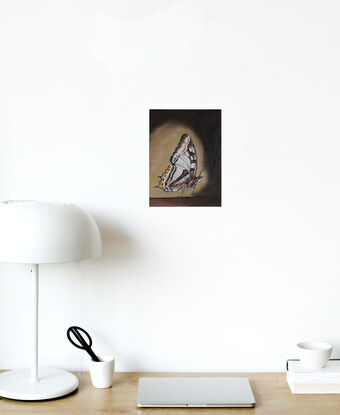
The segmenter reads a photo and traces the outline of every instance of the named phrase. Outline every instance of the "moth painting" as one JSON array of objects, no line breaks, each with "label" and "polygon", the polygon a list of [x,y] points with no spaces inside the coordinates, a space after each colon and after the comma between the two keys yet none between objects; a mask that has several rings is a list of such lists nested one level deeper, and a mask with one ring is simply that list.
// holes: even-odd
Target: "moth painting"
[{"label": "moth painting", "polygon": [[170,163],[167,168],[160,177],[160,183],[155,187],[167,192],[173,192],[183,190],[184,191],[191,187],[193,189],[202,177],[200,176],[196,177],[197,165],[197,154],[191,137],[187,134],[183,134],[175,150],[170,159]]},{"label": "moth painting", "polygon": [[221,110],[150,110],[150,206],[221,206]]}]

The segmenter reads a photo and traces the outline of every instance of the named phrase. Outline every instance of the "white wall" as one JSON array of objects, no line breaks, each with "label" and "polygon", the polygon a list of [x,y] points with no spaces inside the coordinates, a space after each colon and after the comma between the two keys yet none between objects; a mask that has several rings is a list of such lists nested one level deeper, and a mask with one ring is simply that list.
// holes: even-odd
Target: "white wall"
[{"label": "white wall", "polygon": [[[294,345],[298,340],[321,339],[335,343],[334,357],[340,357],[339,300],[340,278],[340,128],[339,107],[340,85],[340,5],[338,1],[282,0],[201,0],[191,1],[129,0],[0,0],[0,199],[33,198],[71,201],[91,212],[102,230],[104,256],[94,262],[41,266],[41,364],[72,369],[86,369],[87,356],[70,346],[64,332],[71,323],[86,327],[94,337],[94,351],[115,354],[118,370],[191,371],[282,370],[286,358],[295,356]],[[148,108],[222,108],[223,208],[148,208]],[[29,365],[30,311],[30,279],[27,265],[0,265],[0,368],[19,367]]]}]

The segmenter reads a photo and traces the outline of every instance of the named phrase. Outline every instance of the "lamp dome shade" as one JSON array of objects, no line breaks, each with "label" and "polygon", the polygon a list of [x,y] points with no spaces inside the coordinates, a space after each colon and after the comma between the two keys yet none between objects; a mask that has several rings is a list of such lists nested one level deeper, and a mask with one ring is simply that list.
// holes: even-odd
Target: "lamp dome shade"
[{"label": "lamp dome shade", "polygon": [[101,255],[101,239],[100,232],[96,223],[92,217],[80,208],[72,204],[54,203],[35,201],[6,201],[0,203],[0,262],[37,264],[46,263],[74,262],[97,257]]}]

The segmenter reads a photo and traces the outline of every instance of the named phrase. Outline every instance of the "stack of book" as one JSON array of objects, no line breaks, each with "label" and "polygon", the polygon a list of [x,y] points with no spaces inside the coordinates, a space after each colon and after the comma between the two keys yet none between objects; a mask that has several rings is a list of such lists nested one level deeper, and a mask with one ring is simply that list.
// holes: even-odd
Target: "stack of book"
[{"label": "stack of book", "polygon": [[310,370],[304,369],[300,362],[295,360],[287,360],[287,382],[292,393],[297,394],[340,394],[340,360],[330,360],[325,368]]}]

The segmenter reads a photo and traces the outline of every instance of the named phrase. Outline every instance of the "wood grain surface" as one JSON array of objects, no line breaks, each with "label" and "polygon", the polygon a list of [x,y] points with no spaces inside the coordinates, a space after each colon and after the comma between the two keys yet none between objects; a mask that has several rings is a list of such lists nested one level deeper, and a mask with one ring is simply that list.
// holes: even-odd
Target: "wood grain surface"
[{"label": "wood grain surface", "polygon": [[[131,414],[138,415],[163,415],[167,414],[176,415],[203,415],[226,414],[230,415],[239,414],[245,415],[249,414],[264,415],[327,415],[340,414],[340,395],[292,395],[285,381],[285,373],[202,373],[115,373],[113,387],[108,389],[96,389],[92,386],[88,372],[76,372],[80,382],[78,390],[70,396],[54,400],[39,402],[24,402],[5,399],[0,399],[0,415],[51,414],[86,415],[114,414],[127,415]],[[248,377],[257,403],[255,408],[211,408],[207,409],[199,408],[135,408],[138,378],[143,376],[237,376]]]}]

